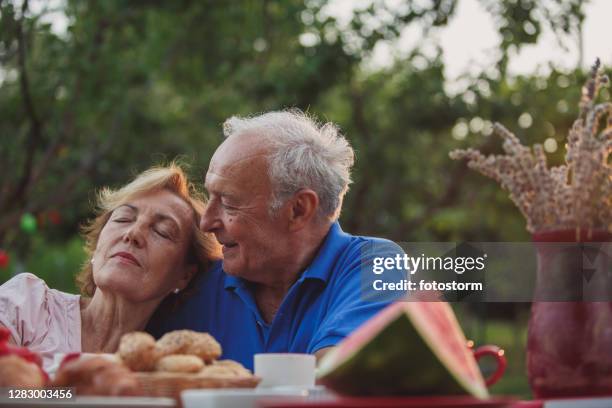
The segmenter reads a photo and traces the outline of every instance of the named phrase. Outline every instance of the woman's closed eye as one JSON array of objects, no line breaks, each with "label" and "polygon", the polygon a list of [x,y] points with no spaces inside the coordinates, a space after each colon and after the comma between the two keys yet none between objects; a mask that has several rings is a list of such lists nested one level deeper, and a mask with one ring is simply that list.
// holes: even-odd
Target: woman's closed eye
[{"label": "woman's closed eye", "polygon": [[176,226],[170,221],[166,219],[157,222],[153,224],[152,228],[155,233],[161,237],[168,240],[175,241],[178,232]]},{"label": "woman's closed eye", "polygon": [[132,222],[133,220],[133,219],[126,217],[118,217],[113,219],[113,222],[120,223],[125,223]]},{"label": "woman's closed eye", "polygon": [[154,229],[154,230],[157,234],[163,238],[168,240],[172,240],[172,236],[170,233],[160,229]]}]

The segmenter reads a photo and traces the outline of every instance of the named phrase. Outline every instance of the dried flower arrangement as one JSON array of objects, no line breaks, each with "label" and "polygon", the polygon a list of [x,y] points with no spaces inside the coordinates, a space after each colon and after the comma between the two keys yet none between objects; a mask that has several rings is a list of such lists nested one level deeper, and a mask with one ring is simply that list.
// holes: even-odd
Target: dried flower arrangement
[{"label": "dried flower arrangement", "polygon": [[[476,170],[500,183],[502,187],[510,192],[510,197],[526,218],[528,231],[532,233],[563,229],[576,229],[579,235],[582,228],[588,230],[601,229],[612,232],[612,167],[609,163],[609,157],[612,150],[612,102],[594,104],[599,88],[608,84],[608,78],[600,73],[600,63],[598,58],[591,70],[589,78],[583,88],[580,103],[580,116],[574,123],[567,137],[565,164],[548,169],[545,153],[541,144],[535,144],[532,148],[522,145],[516,136],[499,123],[495,123],[494,130],[503,140],[503,148],[506,154],[485,156],[475,149],[456,149],[449,154],[452,159],[467,159],[469,167]],[[599,133],[599,123],[605,118],[605,128]]]}]

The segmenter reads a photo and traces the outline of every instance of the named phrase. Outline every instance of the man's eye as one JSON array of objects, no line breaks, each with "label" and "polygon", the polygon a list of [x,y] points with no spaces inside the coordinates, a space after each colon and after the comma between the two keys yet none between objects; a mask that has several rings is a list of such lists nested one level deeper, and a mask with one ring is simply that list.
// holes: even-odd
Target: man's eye
[{"label": "man's eye", "polygon": [[225,209],[229,210],[233,210],[237,209],[236,207],[229,205],[225,203],[221,202],[221,206]]}]

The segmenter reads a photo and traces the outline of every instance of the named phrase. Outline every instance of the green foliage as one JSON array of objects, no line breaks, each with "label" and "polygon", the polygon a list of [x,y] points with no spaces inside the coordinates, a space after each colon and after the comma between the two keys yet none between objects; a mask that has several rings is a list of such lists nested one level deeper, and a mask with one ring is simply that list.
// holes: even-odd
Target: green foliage
[{"label": "green foliage", "polygon": [[[548,158],[556,165],[563,160],[562,142],[576,114],[584,74],[579,71],[570,74],[554,71],[548,76],[507,77],[505,69],[514,50],[536,41],[546,26],[559,34],[573,34],[581,30],[583,1],[482,0],[502,35],[496,71],[465,79],[466,91],[454,96],[446,92],[442,51],[432,57],[418,49],[385,69],[372,72],[363,67],[379,40],[396,40],[403,29],[414,24],[423,27],[423,38],[434,27],[444,26],[454,15],[458,1],[402,2],[393,7],[380,0],[357,10],[346,25],[323,13],[327,2],[320,0],[151,1],[67,1],[59,12],[67,17],[67,31],[57,33],[43,18],[56,10],[29,10],[27,1],[0,0],[0,185],[0,246],[12,256],[10,271],[26,269],[43,277],[53,287],[74,292],[72,280],[83,258],[77,226],[91,216],[95,188],[120,185],[150,165],[179,156],[192,164],[192,178],[200,180],[221,137],[221,123],[231,115],[243,115],[295,106],[340,125],[358,153],[353,185],[346,198],[341,220],[344,228],[352,233],[383,236],[399,241],[471,240],[476,241],[527,241],[524,219],[497,185],[447,157],[453,148],[478,147],[484,152],[500,151],[500,141],[490,135],[490,122],[501,121],[527,144],[553,138],[561,147]],[[35,234],[26,234],[18,225],[25,212],[44,218],[49,211],[59,211],[60,223],[42,223]]]},{"label": "green foliage", "polygon": [[[498,73],[463,79],[470,85],[461,95],[449,95],[444,88],[445,77],[441,54],[429,59],[418,49],[389,68],[371,73],[361,67],[379,40],[394,40],[407,25],[418,23],[427,29],[446,24],[455,11],[457,1],[436,1],[426,6],[408,2],[392,8],[385,1],[373,1],[369,6],[357,9],[347,26],[324,13],[326,2],[320,0],[272,2],[262,0],[153,2],[69,2],[62,11],[69,22],[66,32],[57,33],[41,21],[50,10],[27,11],[27,2],[0,1],[0,58],[3,78],[0,88],[0,169],[5,176],[0,183],[0,244],[25,259],[33,249],[30,238],[19,229],[19,221],[25,211],[38,216],[49,210],[61,210],[61,225],[41,228],[38,233],[50,240],[65,240],[75,236],[79,223],[90,216],[94,189],[104,185],[117,186],[152,164],[179,156],[192,163],[193,176],[200,179],[220,138],[220,125],[228,116],[296,106],[339,124],[358,151],[353,186],[346,200],[342,221],[348,231],[384,236],[401,241],[461,239],[488,240],[526,240],[520,215],[494,183],[466,171],[465,165],[448,160],[447,152],[453,148],[480,145],[486,152],[499,150],[499,142],[488,136],[491,121],[500,121],[529,143],[553,137],[560,145],[575,115],[582,73],[564,74],[555,71],[547,78],[530,77],[508,78],[502,66]],[[543,26],[549,25],[554,31],[570,33],[582,22],[582,0],[566,3],[521,1],[501,2],[482,0],[503,34],[501,65],[509,48],[536,41]],[[451,137],[453,128],[481,122],[463,141]],[[533,124],[523,129],[517,127],[517,119],[526,113]],[[554,164],[562,160],[561,148],[550,158]]]},{"label": "green foliage", "polygon": [[[526,77],[510,81],[503,69],[494,77],[465,78],[470,85],[462,95],[448,95],[444,87],[444,68],[440,54],[428,59],[417,50],[387,69],[375,72],[363,70],[362,63],[380,40],[395,40],[405,26],[418,23],[429,29],[446,24],[455,11],[457,1],[436,1],[426,6],[408,2],[392,8],[382,0],[356,10],[347,26],[324,13],[325,2],[241,0],[230,2],[125,2],[117,0],[105,2],[67,1],[63,10],[69,24],[65,33],[57,33],[41,21],[50,10],[27,11],[27,2],[0,1],[0,53],[3,77],[0,96],[1,169],[5,175],[0,185],[0,243],[24,257],[31,252],[31,244],[18,225],[22,214],[61,209],[62,225],[38,231],[47,238],[65,240],[75,235],[77,225],[90,215],[94,189],[104,185],[117,186],[153,163],[180,156],[193,163],[193,176],[201,177],[220,138],[220,125],[228,116],[296,106],[339,123],[357,150],[355,183],[346,200],[342,221],[351,232],[381,235],[400,240],[488,239],[525,239],[520,216],[493,183],[466,172],[463,164],[450,162],[446,154],[451,148],[479,144],[492,151],[500,147],[479,129],[460,142],[450,136],[457,123],[498,120],[516,131],[514,124],[523,113],[531,115],[533,125],[517,133],[529,142],[552,136],[560,142],[572,120],[579,94],[580,72],[567,77],[554,71],[549,78]],[[501,62],[509,46],[534,42],[545,24],[567,33],[582,20],[581,1],[572,1],[570,9],[554,2],[538,2],[536,14],[527,11],[536,2],[483,2],[504,32]],[[559,150],[552,159],[557,163],[562,156]]]},{"label": "green foliage", "polygon": [[41,236],[39,236],[32,240],[31,252],[37,255],[28,258],[24,265],[18,265],[13,261],[8,268],[0,271],[0,283],[4,282],[17,273],[24,271],[33,273],[48,283],[48,285],[52,288],[71,293],[78,293],[74,280],[74,277],[79,270],[85,259],[82,240],[77,238],[73,238],[65,242],[55,243],[50,243]]},{"label": "green foliage", "polygon": [[500,57],[498,63],[498,68],[504,76],[508,65],[510,52],[518,51],[523,45],[536,43],[545,26],[555,33],[561,46],[565,47],[562,38],[578,33],[579,36],[584,17],[583,7],[589,0],[513,0],[509,1],[489,0],[479,0],[489,11],[496,22],[496,26],[502,39],[500,46]]}]

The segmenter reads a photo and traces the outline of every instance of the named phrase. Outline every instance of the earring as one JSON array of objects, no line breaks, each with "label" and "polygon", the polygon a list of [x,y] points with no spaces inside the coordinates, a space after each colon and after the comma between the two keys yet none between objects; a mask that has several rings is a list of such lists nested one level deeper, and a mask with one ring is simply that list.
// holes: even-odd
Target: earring
[{"label": "earring", "polygon": [[92,265],[94,264],[94,260],[92,257],[91,261],[90,261]]},{"label": "earring", "polygon": [[180,290],[179,288],[175,288],[173,292],[175,293],[173,294],[177,294],[181,291]]}]

